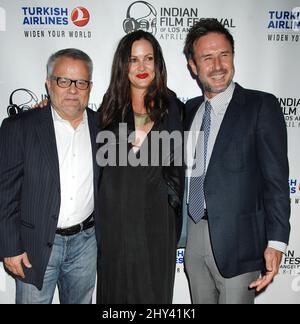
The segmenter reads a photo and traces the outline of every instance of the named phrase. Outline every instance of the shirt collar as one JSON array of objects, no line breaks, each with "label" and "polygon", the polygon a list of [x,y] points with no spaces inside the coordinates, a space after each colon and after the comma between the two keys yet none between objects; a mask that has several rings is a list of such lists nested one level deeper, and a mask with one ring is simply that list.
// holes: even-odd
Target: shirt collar
[{"label": "shirt collar", "polygon": [[205,95],[205,102],[208,101],[210,102],[213,109],[212,110],[216,115],[220,113],[225,109],[226,109],[228,105],[232,98],[235,87],[235,84],[232,80],[231,82],[225,91],[222,92],[218,94],[211,99],[208,99]]},{"label": "shirt collar", "polygon": [[[51,106],[51,110],[54,123],[59,122],[70,124],[67,120],[63,119],[56,111],[53,107],[54,106]],[[80,124],[80,125],[82,124],[86,124],[87,120],[87,111],[85,110],[83,114],[83,118]]]}]

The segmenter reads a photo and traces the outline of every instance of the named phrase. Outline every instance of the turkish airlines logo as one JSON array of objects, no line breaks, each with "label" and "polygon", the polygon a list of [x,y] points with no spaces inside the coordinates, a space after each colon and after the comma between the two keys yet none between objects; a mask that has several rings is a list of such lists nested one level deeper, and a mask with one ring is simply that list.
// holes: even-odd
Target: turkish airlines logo
[{"label": "turkish airlines logo", "polygon": [[71,19],[74,24],[79,27],[83,27],[87,25],[90,19],[90,15],[88,10],[84,7],[81,6],[74,9],[71,14]]}]

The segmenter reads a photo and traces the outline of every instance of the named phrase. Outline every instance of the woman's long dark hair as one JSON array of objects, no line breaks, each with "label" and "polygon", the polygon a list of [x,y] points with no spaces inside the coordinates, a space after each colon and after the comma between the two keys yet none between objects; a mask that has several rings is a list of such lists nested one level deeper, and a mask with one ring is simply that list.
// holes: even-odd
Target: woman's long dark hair
[{"label": "woman's long dark hair", "polygon": [[152,45],[154,53],[155,77],[147,90],[147,92],[144,97],[145,107],[152,121],[156,122],[163,118],[167,111],[168,97],[173,94],[167,87],[167,73],[165,63],[160,45],[154,36],[150,33],[139,30],[123,37],[120,41],[114,56],[112,67],[110,83],[108,89],[103,97],[103,101],[100,107],[100,127],[105,128],[118,119],[118,122],[122,122],[131,103],[131,99],[130,82],[128,76],[132,46],[135,41],[142,39],[149,41]]}]

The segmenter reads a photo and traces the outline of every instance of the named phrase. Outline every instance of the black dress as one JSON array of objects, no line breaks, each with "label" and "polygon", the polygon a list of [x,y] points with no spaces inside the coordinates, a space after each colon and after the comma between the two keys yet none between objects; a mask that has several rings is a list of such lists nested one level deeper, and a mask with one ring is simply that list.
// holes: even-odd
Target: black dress
[{"label": "black dress", "polygon": [[[176,211],[168,204],[168,186],[163,178],[163,166],[106,166],[102,171],[99,194],[100,219],[99,217],[100,236],[97,299],[97,303],[106,304],[114,303],[127,304],[149,304],[154,303],[159,304],[172,303],[173,289],[176,261]],[[162,122],[154,125],[147,137],[150,143],[151,139],[150,134],[154,131],[160,131],[164,129]],[[133,147],[128,144],[128,151]]]}]

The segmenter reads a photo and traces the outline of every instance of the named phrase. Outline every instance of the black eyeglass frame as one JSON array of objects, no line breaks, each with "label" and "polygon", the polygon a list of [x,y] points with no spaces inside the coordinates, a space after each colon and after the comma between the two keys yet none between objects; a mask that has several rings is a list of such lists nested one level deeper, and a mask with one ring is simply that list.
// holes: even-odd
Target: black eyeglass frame
[{"label": "black eyeglass frame", "polygon": [[[82,79],[74,80],[64,77],[51,76],[49,79],[50,80],[56,81],[57,85],[61,88],[67,88],[71,87],[72,83],[74,83],[76,88],[80,90],[87,90],[90,86],[92,82],[93,81],[84,80]],[[68,85],[67,86],[63,86],[60,84],[60,80],[63,80],[68,81]],[[81,84],[78,82],[84,82],[85,87],[79,86],[77,85]]]}]

